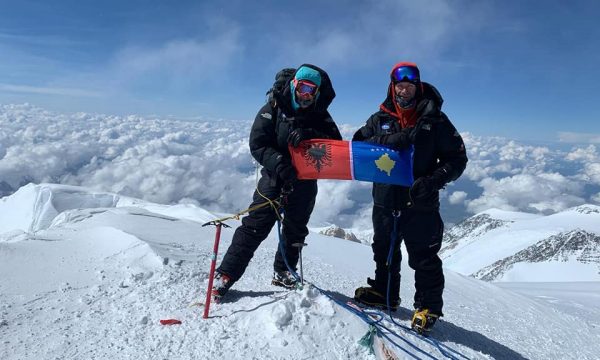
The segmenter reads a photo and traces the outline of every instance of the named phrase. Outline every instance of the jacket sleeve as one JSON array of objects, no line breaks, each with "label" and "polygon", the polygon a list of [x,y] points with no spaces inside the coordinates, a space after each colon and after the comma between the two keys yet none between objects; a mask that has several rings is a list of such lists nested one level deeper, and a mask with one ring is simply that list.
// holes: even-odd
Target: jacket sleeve
[{"label": "jacket sleeve", "polygon": [[462,138],[456,129],[444,113],[436,141],[436,150],[439,161],[439,166],[435,172],[440,177],[443,182],[442,186],[459,178],[462,174],[466,167],[468,160],[464,143]]},{"label": "jacket sleeve", "polygon": [[373,142],[377,142],[377,138],[375,136],[375,115],[372,115],[367,121],[365,125],[358,129],[353,136],[352,141],[360,141]]},{"label": "jacket sleeve", "polygon": [[261,165],[272,173],[276,173],[277,166],[285,162],[289,162],[277,148],[277,137],[275,129],[276,123],[276,114],[269,104],[262,107],[257,114],[251,129],[249,142],[251,154]]}]

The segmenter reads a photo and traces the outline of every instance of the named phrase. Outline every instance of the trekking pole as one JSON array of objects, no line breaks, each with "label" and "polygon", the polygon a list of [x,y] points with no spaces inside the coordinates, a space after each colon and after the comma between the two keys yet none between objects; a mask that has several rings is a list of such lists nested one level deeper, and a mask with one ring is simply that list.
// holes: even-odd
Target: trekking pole
[{"label": "trekking pole", "polygon": [[211,265],[210,269],[208,287],[207,292],[204,312],[203,317],[204,319],[208,318],[209,311],[212,294],[212,289],[217,256],[220,239],[221,229],[223,227],[231,227],[226,224],[219,221],[212,221],[201,225],[204,226],[212,225],[216,226],[216,232],[214,244],[213,253],[211,260]]},{"label": "trekking pole", "polygon": [[308,245],[305,243],[293,243],[292,246],[298,248],[299,254],[300,273],[301,283],[302,287],[304,285],[303,276],[303,272],[302,253],[302,248]]}]

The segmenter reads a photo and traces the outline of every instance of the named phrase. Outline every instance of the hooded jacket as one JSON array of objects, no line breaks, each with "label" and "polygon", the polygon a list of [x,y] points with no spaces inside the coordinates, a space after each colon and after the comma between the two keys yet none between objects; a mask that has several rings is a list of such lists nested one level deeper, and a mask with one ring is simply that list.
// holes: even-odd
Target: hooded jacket
[{"label": "hooded jacket", "polygon": [[[416,124],[411,133],[414,144],[413,167],[413,175],[415,179],[432,175],[437,169],[444,169],[440,173],[444,174],[443,184],[456,180],[463,172],[468,161],[463,140],[449,119],[441,110],[443,100],[437,89],[430,84],[421,82],[416,105]],[[389,84],[387,96],[379,111],[375,113],[367,120],[366,124],[355,133],[352,140],[357,141],[377,142],[378,137],[395,133],[401,130],[399,119],[394,103],[394,91],[393,83]],[[395,185],[374,183],[373,190],[374,206],[380,206],[394,210],[413,208],[423,210],[439,209],[439,192],[432,204],[413,204],[408,187]]]},{"label": "hooded jacket", "polygon": [[[290,132],[297,128],[310,129],[314,138],[342,140],[341,134],[327,109],[335,97],[335,92],[329,77],[325,71],[311,64],[304,64],[297,68],[308,67],[318,71],[321,77],[318,95],[314,104],[307,108],[295,110],[292,101],[293,84],[289,81],[281,92],[277,91],[273,93],[275,104],[269,102],[260,109],[256,117],[251,130],[249,143],[252,156],[260,163],[271,177],[275,177],[277,167],[282,164],[291,164],[291,156],[289,152],[287,139]],[[298,73],[298,69],[294,75]]]}]

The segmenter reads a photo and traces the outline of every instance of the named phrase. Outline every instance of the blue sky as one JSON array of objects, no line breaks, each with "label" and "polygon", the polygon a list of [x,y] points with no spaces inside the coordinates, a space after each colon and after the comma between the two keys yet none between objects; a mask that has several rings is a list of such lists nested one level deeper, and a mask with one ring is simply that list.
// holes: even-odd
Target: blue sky
[{"label": "blue sky", "polygon": [[6,1],[0,1],[0,103],[30,103],[55,111],[172,116],[179,118],[252,119],[260,107],[278,69],[307,62],[317,64],[329,72],[338,95],[330,109],[337,122],[357,125],[365,121],[385,97],[389,71],[396,62],[406,60],[418,63],[424,80],[435,84],[445,98],[444,108],[459,130],[482,135],[496,135],[522,140],[549,141],[563,140],[600,143],[600,110],[596,83],[600,80],[600,31],[595,23],[600,12],[600,1],[445,1],[441,0],[409,1],[380,0],[376,1],[204,1]]}]

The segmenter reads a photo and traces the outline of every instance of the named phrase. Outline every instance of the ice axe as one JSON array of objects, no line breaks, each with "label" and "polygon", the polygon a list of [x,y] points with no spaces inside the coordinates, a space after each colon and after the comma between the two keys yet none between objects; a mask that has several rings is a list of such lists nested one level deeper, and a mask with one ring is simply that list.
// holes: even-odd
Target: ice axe
[{"label": "ice axe", "polygon": [[304,284],[303,277],[303,273],[302,254],[302,248],[308,245],[305,243],[293,243],[292,246],[298,248],[299,255],[300,273],[301,285],[303,286]]},{"label": "ice axe", "polygon": [[203,317],[204,319],[208,318],[209,311],[212,294],[212,289],[217,256],[220,239],[221,229],[223,227],[231,227],[226,224],[220,221],[212,221],[201,225],[204,226],[212,225],[216,226],[216,232],[214,244],[213,253],[211,260],[211,265],[210,269],[208,287],[207,291],[205,307]]}]

